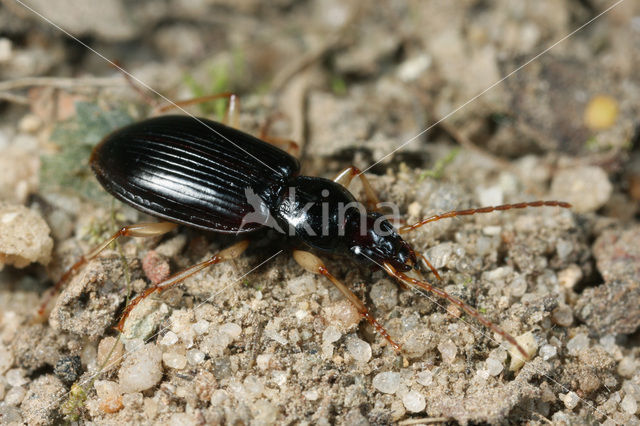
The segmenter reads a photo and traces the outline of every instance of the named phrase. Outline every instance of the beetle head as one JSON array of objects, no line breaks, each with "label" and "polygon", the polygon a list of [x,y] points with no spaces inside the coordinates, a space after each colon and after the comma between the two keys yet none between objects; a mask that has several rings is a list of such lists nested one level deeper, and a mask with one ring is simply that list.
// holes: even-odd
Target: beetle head
[{"label": "beetle head", "polygon": [[396,269],[400,271],[409,271],[418,264],[414,250],[395,230],[389,221],[382,214],[375,212],[370,212],[363,216],[353,218],[347,223],[346,232],[348,250],[359,263],[381,269],[385,263],[389,263]]}]

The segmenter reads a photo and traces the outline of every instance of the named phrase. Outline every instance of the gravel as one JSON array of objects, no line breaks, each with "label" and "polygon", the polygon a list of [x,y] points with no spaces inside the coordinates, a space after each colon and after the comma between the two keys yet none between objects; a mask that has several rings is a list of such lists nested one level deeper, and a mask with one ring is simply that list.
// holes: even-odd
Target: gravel
[{"label": "gravel", "polygon": [[581,167],[559,171],[554,178],[551,187],[551,192],[554,198],[570,202],[575,211],[583,213],[595,211],[604,205],[609,199],[613,191],[613,187],[606,173],[602,168],[596,167]]},{"label": "gravel", "polygon": [[119,389],[123,392],[136,392],[148,389],[156,385],[162,379],[163,371],[161,361],[163,357],[163,353],[155,344],[145,344],[143,347],[134,349],[129,356],[125,358],[118,373],[119,381]]},{"label": "gravel", "polygon": [[426,401],[423,395],[416,391],[412,391],[414,390],[408,392],[403,396],[402,401],[406,409],[410,412],[416,413],[420,412],[424,410],[426,406]]},{"label": "gravel", "polygon": [[[7,227],[0,238],[21,250],[0,272],[0,414],[3,423],[190,424],[391,424],[441,418],[455,424],[637,424],[640,379],[638,375],[638,257],[637,150],[633,150],[638,120],[640,87],[634,51],[638,35],[631,22],[640,12],[635,2],[625,2],[470,103],[471,98],[604,9],[602,2],[494,2],[362,4],[353,23],[349,2],[280,0],[272,7],[256,0],[206,2],[169,0],[153,7],[119,0],[101,9],[77,7],[76,1],[34,2],[34,6],[75,34],[90,39],[96,49],[121,60],[126,69],[172,100],[228,90],[241,93],[240,127],[255,134],[268,116],[275,115],[270,133],[299,141],[304,154],[303,173],[330,178],[350,163],[365,169],[411,138],[410,143],[366,172],[381,200],[393,202],[408,221],[455,209],[555,198],[573,203],[573,208],[524,209],[437,221],[403,236],[438,268],[440,282],[428,271],[423,278],[466,302],[518,340],[531,356],[529,360],[469,315],[441,300],[406,291],[379,271],[358,268],[348,260],[326,256],[327,267],[358,295],[404,350],[399,356],[326,279],[305,272],[284,253],[246,276],[242,275],[288,244],[260,234],[243,257],[191,276],[176,288],[148,298],[131,312],[122,337],[114,329],[130,289],[134,294],[230,245],[234,236],[208,235],[181,227],[161,238],[124,239],[84,267],[66,285],[45,322],[31,321],[42,295],[69,265],[119,226],[151,219],[110,200],[91,178],[86,166],[92,143],[99,140],[121,110],[130,120],[144,116],[147,105],[119,75],[26,10],[0,7],[0,80],[37,75],[58,76],[72,88],[31,87],[9,91],[30,102],[25,106],[3,101],[0,127],[0,198],[3,208],[14,208],[45,226]],[[115,87],[79,86],[87,76],[106,76]],[[462,106],[443,123],[416,138],[418,132]],[[350,189],[361,198],[361,183],[356,179]],[[216,115],[194,107],[189,111],[212,118]],[[33,231],[37,244],[19,240]]]},{"label": "gravel", "polygon": [[631,334],[640,326],[640,267],[640,250],[637,243],[640,239],[640,228],[636,226],[626,230],[610,230],[603,233],[596,241],[594,245],[594,254],[599,272],[603,277],[605,282],[597,287],[585,289],[576,304],[576,313],[580,319],[584,321],[596,332],[601,335],[608,334]]},{"label": "gravel", "polygon": [[18,268],[23,268],[33,262],[37,262],[45,265],[50,261],[53,242],[50,236],[50,228],[38,213],[23,206],[15,205],[0,204],[0,269],[7,264],[12,265]]},{"label": "gravel", "polygon": [[390,394],[394,394],[399,388],[401,384],[401,376],[399,373],[391,372],[384,372],[375,375],[372,380],[372,384],[375,389],[383,393]]}]

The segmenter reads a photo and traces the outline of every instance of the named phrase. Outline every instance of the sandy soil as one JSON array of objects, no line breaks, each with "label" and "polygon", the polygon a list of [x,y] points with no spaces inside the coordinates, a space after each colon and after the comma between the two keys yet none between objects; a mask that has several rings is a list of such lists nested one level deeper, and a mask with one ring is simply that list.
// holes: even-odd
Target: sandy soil
[{"label": "sandy soil", "polygon": [[[6,266],[0,271],[0,423],[49,424],[67,422],[170,424],[548,424],[638,424],[640,292],[639,205],[640,7],[636,1],[394,1],[372,2],[219,0],[145,2],[113,0],[92,8],[79,0],[29,1],[28,6],[81,40],[75,42],[20,2],[0,2],[0,262]],[[351,163],[366,171],[381,200],[394,203],[409,223],[449,210],[544,199],[563,199],[574,208],[541,207],[438,221],[407,235],[407,240],[430,259],[443,279],[427,274],[429,281],[468,303],[531,350],[533,357],[524,364],[501,338],[458,309],[430,295],[404,289],[380,272],[357,268],[349,259],[327,258],[327,266],[361,298],[404,349],[398,356],[327,280],[304,271],[292,258],[289,244],[270,231],[257,233],[245,256],[199,273],[162,295],[149,297],[133,311],[121,336],[114,328],[128,298],[165,276],[203,260],[235,240],[180,227],[162,238],[121,240],[83,268],[69,281],[42,321],[33,321],[43,296],[71,264],[121,226],[150,218],[112,200],[89,173],[88,160],[92,146],[111,130],[153,114],[166,101],[225,91],[235,91],[241,98],[240,128],[256,135],[262,123],[273,117],[270,135],[299,141],[304,174],[331,177]],[[213,103],[188,107],[190,113],[219,119],[225,105]],[[114,60],[139,80],[134,87],[99,54]],[[350,190],[362,198],[361,183],[354,181]]]}]

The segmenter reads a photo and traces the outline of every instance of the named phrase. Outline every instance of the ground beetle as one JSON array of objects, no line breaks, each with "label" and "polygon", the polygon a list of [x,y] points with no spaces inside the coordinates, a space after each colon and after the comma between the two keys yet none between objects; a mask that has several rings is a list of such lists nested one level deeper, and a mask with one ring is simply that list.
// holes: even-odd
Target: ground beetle
[{"label": "ground beetle", "polygon": [[[294,259],[307,271],[327,277],[357,309],[360,314],[399,352],[400,347],[370,313],[362,301],[328,270],[317,254],[328,253],[347,256],[359,263],[383,270],[406,286],[424,289],[454,304],[517,347],[524,357],[529,357],[516,340],[464,302],[433,286],[421,277],[420,272],[426,265],[438,279],[438,273],[423,255],[416,251],[399,235],[443,218],[517,208],[548,206],[571,207],[568,203],[556,201],[537,201],[449,212],[427,218],[415,224],[402,226],[396,231],[386,217],[376,211],[378,200],[366,177],[355,167],[348,167],[333,180],[299,175],[300,166],[296,158],[270,143],[223,124],[206,119],[174,115],[151,118],[120,129],[107,136],[93,151],[90,164],[99,181],[113,196],[141,211],[165,221],[125,226],[106,241],[75,263],[56,284],[57,290],[86,262],[95,257],[115,239],[122,236],[146,237],[164,234],[180,224],[208,231],[244,234],[269,225],[299,242],[293,252]],[[153,292],[162,292],[208,266],[238,257],[248,247],[248,240],[243,239],[209,259],[180,272],[149,288],[128,304],[117,327],[121,330],[130,311],[143,299]],[[355,176],[361,178],[367,201],[361,204],[346,188]],[[420,279],[406,275],[413,270]]]}]

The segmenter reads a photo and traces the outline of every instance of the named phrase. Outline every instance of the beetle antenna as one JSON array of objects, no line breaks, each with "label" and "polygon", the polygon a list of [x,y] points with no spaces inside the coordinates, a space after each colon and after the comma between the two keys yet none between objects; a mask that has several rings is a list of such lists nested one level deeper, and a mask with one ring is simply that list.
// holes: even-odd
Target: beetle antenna
[{"label": "beetle antenna", "polygon": [[443,290],[433,286],[426,281],[416,279],[408,276],[402,272],[395,269],[389,263],[385,262],[384,269],[389,275],[411,286],[420,288],[452,303],[474,318],[483,325],[501,336],[510,343],[515,346],[525,359],[530,359],[530,356],[516,340],[516,339],[492,322],[487,319],[475,309],[461,300],[449,294]]},{"label": "beetle antenna", "polygon": [[532,202],[525,202],[513,204],[505,204],[497,206],[491,206],[462,210],[452,211],[429,217],[411,225],[406,225],[399,228],[398,233],[402,234],[407,233],[425,225],[428,223],[437,221],[441,219],[472,215],[479,213],[488,213],[496,211],[501,211],[513,209],[520,209],[532,207],[541,207],[546,206],[568,208],[572,207],[570,203],[559,201],[534,201]]}]

